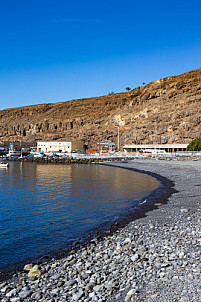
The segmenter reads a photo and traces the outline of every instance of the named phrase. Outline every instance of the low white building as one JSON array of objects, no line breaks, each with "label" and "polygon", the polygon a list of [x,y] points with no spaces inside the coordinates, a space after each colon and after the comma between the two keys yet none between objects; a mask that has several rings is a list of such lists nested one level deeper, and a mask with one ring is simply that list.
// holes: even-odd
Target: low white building
[{"label": "low white building", "polygon": [[135,144],[131,144],[129,145],[124,145],[123,148],[124,152],[136,152],[140,150],[165,150],[166,152],[170,152],[185,151],[188,145],[189,144],[146,144],[148,145],[144,144],[139,145]]},{"label": "low white building", "polygon": [[69,142],[54,141],[44,142],[39,141],[38,143],[37,141],[37,152],[51,153],[55,153],[62,152],[70,153],[76,149],[83,150],[83,144],[81,141]]}]

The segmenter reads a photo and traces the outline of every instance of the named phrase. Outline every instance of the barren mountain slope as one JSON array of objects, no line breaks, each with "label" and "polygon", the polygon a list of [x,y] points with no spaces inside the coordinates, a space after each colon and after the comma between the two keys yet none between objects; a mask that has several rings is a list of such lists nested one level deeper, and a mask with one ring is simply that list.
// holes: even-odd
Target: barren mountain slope
[{"label": "barren mountain slope", "polygon": [[91,148],[97,148],[97,141],[105,139],[109,139],[117,143],[118,124],[120,127],[120,145],[131,143],[187,143],[193,139],[201,135],[201,69],[197,69],[178,76],[170,77],[158,80],[150,83],[145,86],[134,89],[129,92],[125,92],[87,99],[82,99],[50,104],[37,105],[8,109],[0,111],[0,140],[20,140],[24,141],[37,140],[83,140]]}]

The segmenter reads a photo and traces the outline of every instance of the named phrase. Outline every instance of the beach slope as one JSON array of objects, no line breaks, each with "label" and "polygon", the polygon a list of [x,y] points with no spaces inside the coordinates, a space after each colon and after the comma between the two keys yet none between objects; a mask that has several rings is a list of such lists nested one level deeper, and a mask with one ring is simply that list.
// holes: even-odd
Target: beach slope
[{"label": "beach slope", "polygon": [[59,260],[53,260],[48,263],[38,264],[34,269],[16,273],[11,279],[0,284],[0,297],[2,302],[35,301],[47,302],[52,301],[137,301],[201,301],[200,280],[200,247],[201,237],[200,220],[201,180],[201,160],[196,161],[190,160],[172,160],[136,159],[126,163],[116,162],[110,163],[113,166],[136,169],[158,174],[170,180],[174,185],[174,191],[168,198],[165,203],[156,201],[154,209],[145,213],[142,217],[136,219],[114,233],[107,232],[104,239],[95,238],[88,244],[77,250],[72,250],[68,256]]}]

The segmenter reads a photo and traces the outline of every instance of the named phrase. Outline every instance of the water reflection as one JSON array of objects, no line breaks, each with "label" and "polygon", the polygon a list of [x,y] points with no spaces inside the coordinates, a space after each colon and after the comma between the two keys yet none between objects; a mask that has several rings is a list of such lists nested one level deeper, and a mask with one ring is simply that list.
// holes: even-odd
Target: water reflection
[{"label": "water reflection", "polygon": [[0,171],[0,239],[1,244],[0,249],[1,256],[0,261],[0,268],[7,265],[11,262],[17,262],[30,257],[37,257],[44,253],[44,250],[48,251],[64,247],[72,240],[81,236],[94,227],[98,225],[112,220],[135,204],[145,195],[159,186],[159,182],[155,179],[149,176],[122,169],[98,165],[50,165],[30,163],[16,163],[12,162],[8,170]]}]

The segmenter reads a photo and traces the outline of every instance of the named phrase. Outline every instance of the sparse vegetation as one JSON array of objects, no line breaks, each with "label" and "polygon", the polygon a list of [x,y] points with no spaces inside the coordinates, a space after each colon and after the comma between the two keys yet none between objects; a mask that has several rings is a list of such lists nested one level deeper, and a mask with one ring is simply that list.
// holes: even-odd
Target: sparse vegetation
[{"label": "sparse vegetation", "polygon": [[125,88],[128,92],[132,89],[130,87],[127,87]]}]

